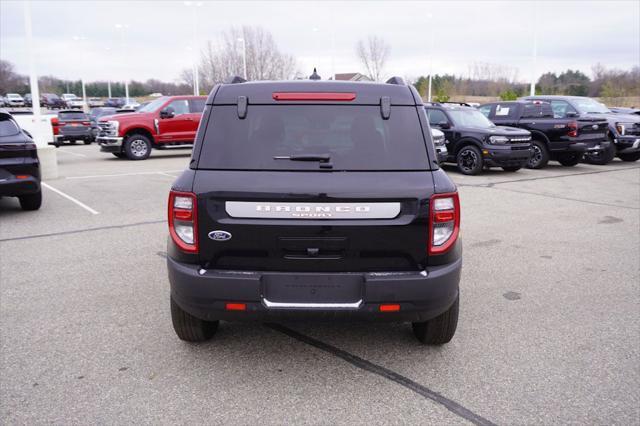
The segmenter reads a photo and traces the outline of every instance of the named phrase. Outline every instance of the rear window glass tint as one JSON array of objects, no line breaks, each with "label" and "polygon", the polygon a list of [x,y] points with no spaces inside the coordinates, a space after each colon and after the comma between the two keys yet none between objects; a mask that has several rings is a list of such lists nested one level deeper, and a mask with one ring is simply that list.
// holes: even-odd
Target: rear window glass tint
[{"label": "rear window glass tint", "polygon": [[428,168],[428,158],[416,107],[392,107],[390,119],[382,120],[379,106],[309,105],[256,106],[250,105],[245,119],[238,119],[237,106],[214,106],[206,132],[198,167],[205,169],[266,170],[320,170],[318,161],[309,162],[273,159],[276,155],[281,156],[330,154],[333,170],[423,170]]},{"label": "rear window glass tint", "polygon": [[551,104],[526,104],[524,107],[522,117],[525,118],[543,118],[541,117],[549,118],[553,118],[554,114],[553,110],[550,105]]},{"label": "rear window glass tint", "polygon": [[427,109],[427,113],[429,120],[430,125],[433,126],[444,123],[448,123],[448,121],[447,117],[445,113],[439,110],[433,109]]},{"label": "rear window glass tint", "polygon": [[3,137],[16,135],[21,131],[17,125],[11,118],[6,117],[0,117],[0,137]]},{"label": "rear window glass tint", "polygon": [[79,112],[61,112],[58,114],[58,118],[62,120],[82,120],[87,119],[87,118],[86,114]]},{"label": "rear window glass tint", "polygon": [[205,99],[191,99],[193,100],[189,100],[190,110],[191,113],[201,113],[204,111],[205,105]]}]

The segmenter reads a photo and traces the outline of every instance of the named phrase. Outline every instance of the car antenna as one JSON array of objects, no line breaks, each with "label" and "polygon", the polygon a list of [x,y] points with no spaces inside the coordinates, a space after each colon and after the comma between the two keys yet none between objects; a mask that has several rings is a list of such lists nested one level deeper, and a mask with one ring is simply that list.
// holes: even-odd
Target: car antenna
[{"label": "car antenna", "polygon": [[308,78],[311,80],[321,80],[321,75],[320,77],[317,73],[317,69],[314,67],[312,75]]}]

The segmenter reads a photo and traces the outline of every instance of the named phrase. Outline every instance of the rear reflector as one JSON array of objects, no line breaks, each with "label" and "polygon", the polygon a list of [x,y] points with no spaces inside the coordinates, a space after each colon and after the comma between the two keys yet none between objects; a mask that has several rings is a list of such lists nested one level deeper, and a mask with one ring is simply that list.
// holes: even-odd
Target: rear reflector
[{"label": "rear reflector", "polygon": [[279,101],[348,101],[356,100],[356,93],[338,92],[274,92],[272,95],[274,100]]},{"label": "rear reflector", "polygon": [[229,311],[245,311],[246,309],[246,304],[242,303],[226,303],[225,305],[225,309]]},{"label": "rear reflector", "polygon": [[400,305],[398,304],[381,304],[379,307],[379,311],[382,312],[395,312],[400,311]]},{"label": "rear reflector", "polygon": [[29,178],[29,175],[16,175],[16,178],[19,179],[25,179]]}]

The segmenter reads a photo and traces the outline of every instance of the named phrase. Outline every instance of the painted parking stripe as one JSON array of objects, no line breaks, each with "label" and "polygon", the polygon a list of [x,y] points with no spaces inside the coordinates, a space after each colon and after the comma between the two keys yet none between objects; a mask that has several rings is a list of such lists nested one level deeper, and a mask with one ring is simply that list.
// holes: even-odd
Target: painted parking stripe
[{"label": "painted parking stripe", "polygon": [[99,212],[95,210],[71,196],[51,186],[44,182],[41,182],[41,185],[50,190],[56,193],[69,200],[86,210],[95,215],[99,214]]},{"label": "painted parking stripe", "polygon": [[99,178],[120,177],[135,176],[160,174],[171,173],[178,173],[184,171],[184,168],[179,170],[156,171],[146,172],[137,172],[131,173],[111,174],[93,175],[77,176],[73,176],[65,177],[65,179],[86,179]]},{"label": "painted parking stripe", "polygon": [[80,157],[86,157],[86,155],[84,154],[75,153],[70,151],[66,151],[60,150],[57,152],[60,153],[67,154]]}]

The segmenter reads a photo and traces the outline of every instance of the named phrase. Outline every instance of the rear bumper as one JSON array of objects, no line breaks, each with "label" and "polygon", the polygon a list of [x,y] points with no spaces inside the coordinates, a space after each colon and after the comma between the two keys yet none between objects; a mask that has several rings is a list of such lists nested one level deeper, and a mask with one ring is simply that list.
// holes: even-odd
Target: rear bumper
[{"label": "rear bumper", "polygon": [[32,194],[36,193],[40,191],[40,182],[38,178],[30,175],[28,178],[18,179],[15,175],[11,174],[7,176],[3,174],[4,178],[0,178],[0,196],[18,196]]},{"label": "rear bumper", "polygon": [[[362,280],[361,300],[348,300],[338,306],[304,303],[299,306],[278,306],[278,301],[270,301],[265,298],[265,282],[276,280],[280,277],[286,279],[297,278],[303,284],[305,276],[319,274],[275,272],[211,270],[200,270],[197,265],[180,263],[168,257],[167,262],[172,299],[184,310],[196,317],[206,320],[230,320],[234,321],[251,320],[268,320],[292,318],[333,319],[341,318],[400,322],[409,321],[424,321],[432,318],[447,310],[457,298],[462,262],[461,258],[447,265],[431,267],[424,271],[378,273],[322,273],[323,277],[330,279],[333,284],[339,287],[342,282],[353,282],[354,276]],[[383,303],[400,304],[400,310],[396,312],[379,312],[379,306]],[[246,304],[246,311],[227,311],[224,306],[229,302]]]},{"label": "rear bumper", "polygon": [[640,151],[640,137],[636,136],[618,136],[615,141],[617,148],[617,153],[620,154],[632,153]]},{"label": "rear bumper", "polygon": [[488,166],[502,167],[517,166],[524,166],[530,158],[532,154],[531,144],[525,144],[515,146],[509,145],[499,146],[489,145],[485,145],[482,150],[484,164]]}]

